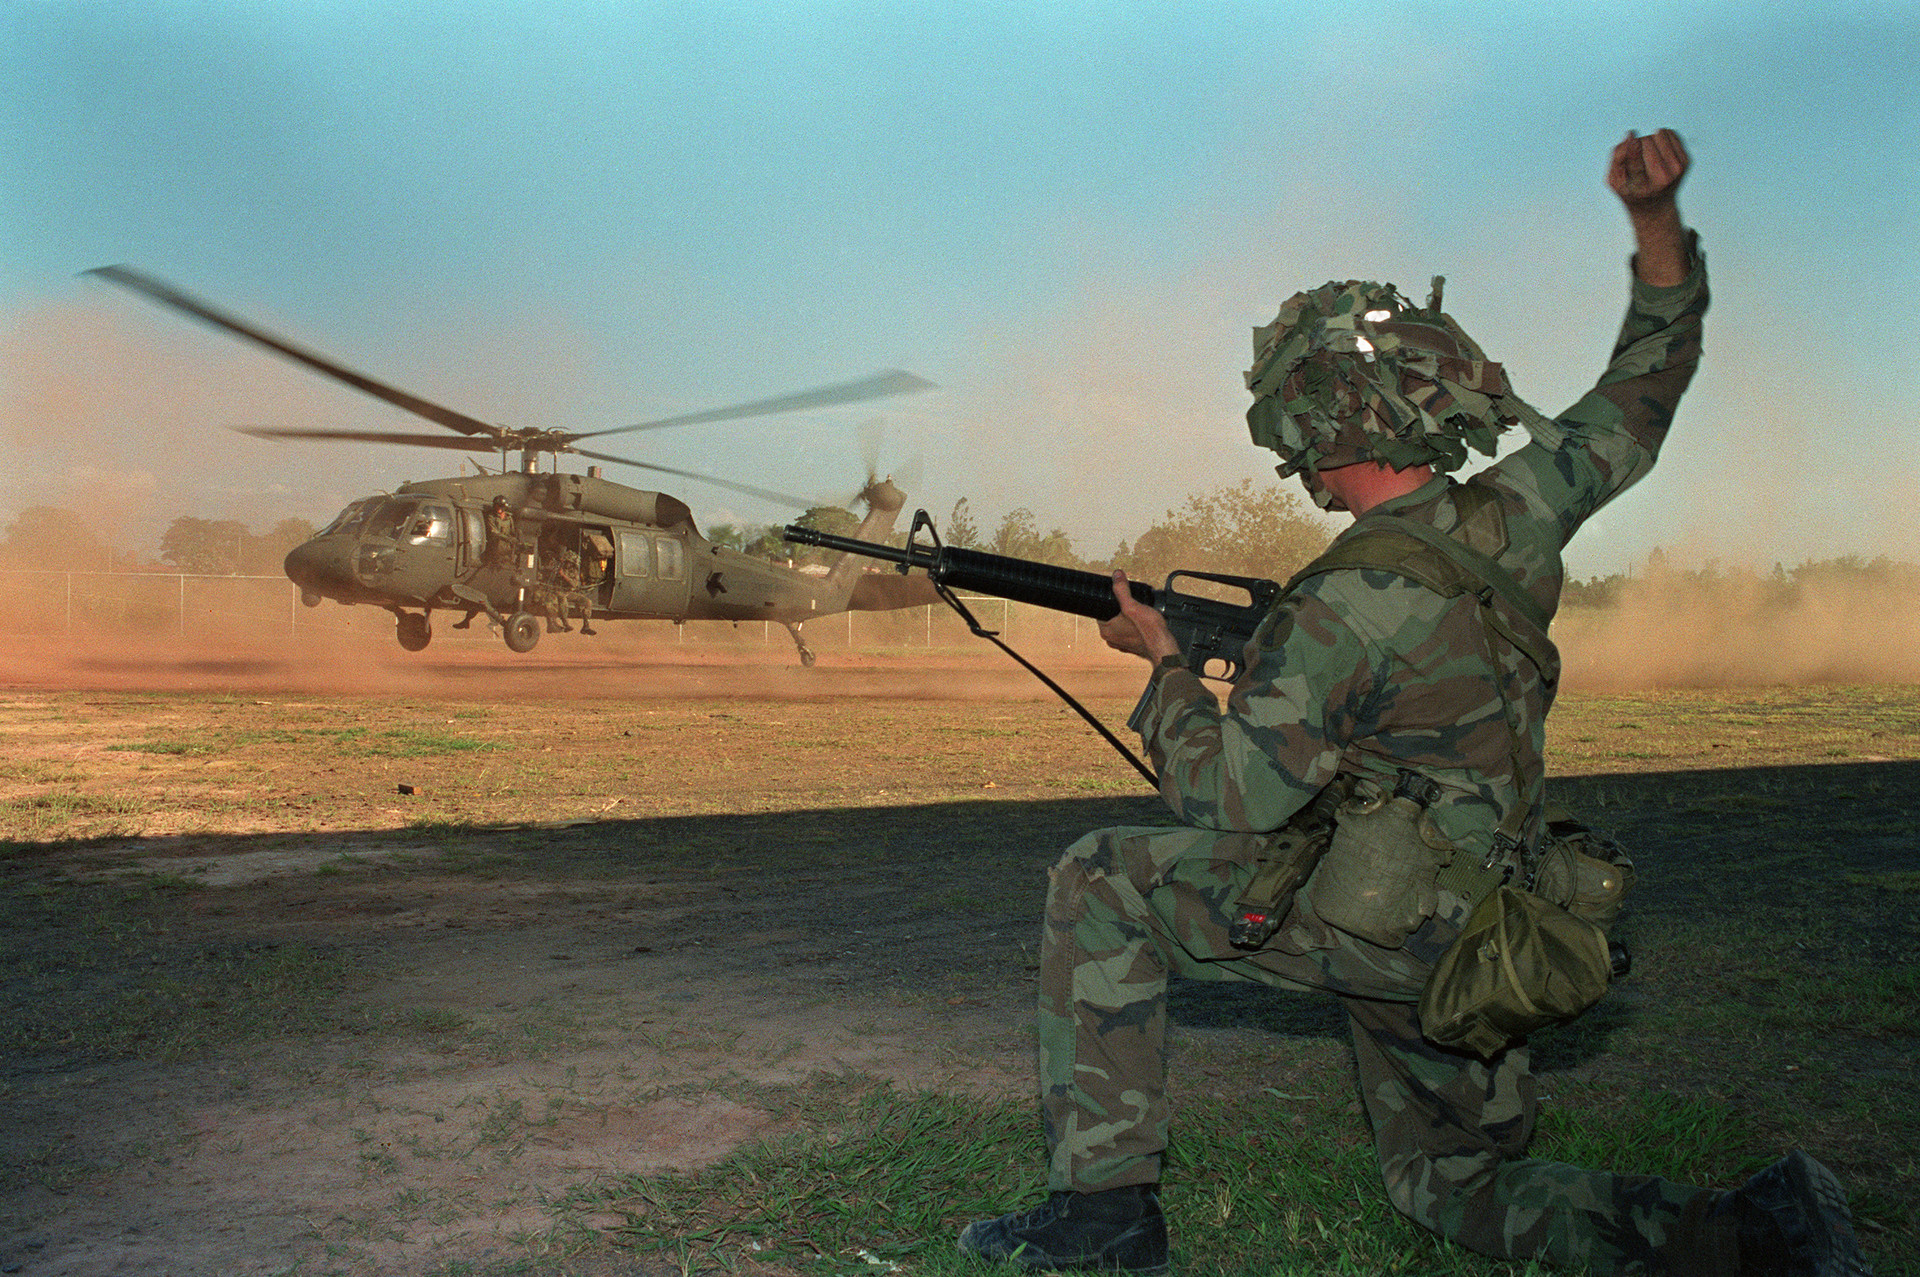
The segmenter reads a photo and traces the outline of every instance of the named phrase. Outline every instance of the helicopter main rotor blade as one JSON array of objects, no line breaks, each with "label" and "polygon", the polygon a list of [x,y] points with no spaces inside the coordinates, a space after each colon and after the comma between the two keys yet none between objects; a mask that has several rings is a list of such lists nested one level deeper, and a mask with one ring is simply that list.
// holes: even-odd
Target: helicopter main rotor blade
[{"label": "helicopter main rotor blade", "polygon": [[933,383],[896,368],[857,380],[738,405],[571,436],[577,439],[707,422],[776,414],[810,408],[852,403],[933,388]]},{"label": "helicopter main rotor blade", "polygon": [[401,391],[253,326],[159,280],[122,264],[84,271],[120,285],[264,347],[403,410],[466,435],[501,436],[501,428]]},{"label": "helicopter main rotor blade", "polygon": [[486,439],[458,438],[436,435],[326,429],[255,427],[233,427],[237,432],[260,438],[334,439],[365,442],[390,443],[477,452],[512,451],[513,445]]},{"label": "helicopter main rotor blade", "polygon": [[817,503],[809,499],[703,474],[663,466],[578,448],[568,448],[569,452],[588,458],[631,466],[716,485],[782,505],[806,509]]}]

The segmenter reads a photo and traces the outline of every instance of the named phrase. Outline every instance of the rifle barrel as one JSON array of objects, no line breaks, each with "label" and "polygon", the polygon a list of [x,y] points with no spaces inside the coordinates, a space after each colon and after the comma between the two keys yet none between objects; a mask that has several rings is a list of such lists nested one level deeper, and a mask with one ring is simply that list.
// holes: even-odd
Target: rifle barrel
[{"label": "rifle barrel", "polygon": [[[921,567],[935,583],[953,590],[974,592],[1105,621],[1118,613],[1110,576],[953,546],[910,546],[904,549],[829,534],[799,525],[788,525],[782,532],[785,540],[895,562],[905,568]],[[1140,582],[1129,582],[1132,595],[1147,606],[1155,606],[1157,595],[1153,587]]]}]

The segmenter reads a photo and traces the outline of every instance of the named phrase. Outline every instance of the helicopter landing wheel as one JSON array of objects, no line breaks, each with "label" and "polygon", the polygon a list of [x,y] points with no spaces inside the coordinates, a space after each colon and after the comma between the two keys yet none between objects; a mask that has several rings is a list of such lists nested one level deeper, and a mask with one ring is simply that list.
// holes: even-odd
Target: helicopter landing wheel
[{"label": "helicopter landing wheel", "polygon": [[507,646],[514,652],[523,654],[535,649],[541,634],[541,623],[539,618],[529,613],[520,612],[509,617],[505,625],[504,638]]},{"label": "helicopter landing wheel", "polygon": [[812,649],[803,645],[798,650],[799,658],[803,666],[810,668],[816,663],[817,655]]},{"label": "helicopter landing wheel", "polygon": [[300,603],[306,608],[318,608],[325,599],[322,595],[311,590],[301,589],[299,596]]},{"label": "helicopter landing wheel", "polygon": [[407,651],[414,652],[422,650],[428,646],[432,635],[430,620],[425,614],[402,613],[398,613],[396,633],[399,644]]}]

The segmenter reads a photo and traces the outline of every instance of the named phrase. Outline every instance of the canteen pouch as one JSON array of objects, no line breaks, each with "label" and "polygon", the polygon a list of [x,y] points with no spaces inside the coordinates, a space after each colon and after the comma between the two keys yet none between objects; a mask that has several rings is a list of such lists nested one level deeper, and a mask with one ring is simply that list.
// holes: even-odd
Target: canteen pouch
[{"label": "canteen pouch", "polygon": [[1361,792],[1341,804],[1330,847],[1311,878],[1309,894],[1315,914],[1328,925],[1385,948],[1397,948],[1436,911],[1438,900],[1434,879],[1445,854],[1422,835],[1432,824],[1422,820],[1423,808],[1410,797]]},{"label": "canteen pouch", "polygon": [[1546,843],[1533,872],[1532,892],[1609,932],[1622,909],[1626,895],[1636,882],[1635,866],[1623,847],[1614,839],[1549,809]]},{"label": "canteen pouch", "polygon": [[1606,934],[1598,925],[1532,893],[1500,885],[1475,907],[1459,937],[1432,969],[1418,1005],[1424,1036],[1438,1045],[1490,1059],[1509,1044],[1547,1025],[1571,1021],[1600,1000],[1611,982],[1611,965]]}]

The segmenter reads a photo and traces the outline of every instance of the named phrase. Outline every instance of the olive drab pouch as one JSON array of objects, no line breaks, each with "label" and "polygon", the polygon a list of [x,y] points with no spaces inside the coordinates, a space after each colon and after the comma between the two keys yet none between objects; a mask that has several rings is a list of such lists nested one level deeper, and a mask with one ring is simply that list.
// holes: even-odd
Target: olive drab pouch
[{"label": "olive drab pouch", "polygon": [[1235,947],[1250,950],[1259,948],[1272,937],[1291,908],[1296,891],[1308,879],[1328,848],[1332,830],[1330,824],[1314,828],[1286,828],[1271,836],[1259,860],[1258,869],[1235,904],[1229,928],[1229,940]]},{"label": "olive drab pouch", "polygon": [[1235,947],[1251,950],[1261,947],[1278,931],[1293,904],[1296,893],[1310,877],[1330,846],[1335,811],[1351,792],[1354,778],[1343,775],[1328,785],[1281,829],[1269,836],[1257,859],[1258,868],[1234,905],[1229,926],[1229,940]]},{"label": "olive drab pouch", "polygon": [[1440,867],[1451,856],[1452,846],[1439,838],[1420,801],[1405,791],[1389,793],[1370,782],[1362,786],[1340,806],[1331,843],[1311,881],[1312,908],[1325,924],[1384,948],[1397,948],[1436,911],[1438,900],[1435,878]]},{"label": "olive drab pouch", "polygon": [[1431,972],[1419,1006],[1423,1030],[1431,1041],[1488,1057],[1531,1031],[1575,1018],[1603,997],[1614,975],[1626,972],[1625,949],[1609,945],[1608,934],[1636,877],[1631,859],[1619,841],[1574,819],[1555,804],[1547,805],[1545,840],[1526,880],[1527,891],[1501,885],[1476,906],[1461,935]]},{"label": "olive drab pouch", "polygon": [[1633,863],[1621,844],[1606,834],[1583,825],[1550,805],[1547,814],[1547,836],[1532,876],[1532,892],[1609,931],[1636,879]]},{"label": "olive drab pouch", "polygon": [[1490,1058],[1513,1042],[1549,1025],[1571,1021],[1595,1004],[1609,988],[1612,966],[1605,932],[1598,925],[1532,893],[1501,885],[1484,898],[1469,917],[1461,934],[1433,968],[1418,1006],[1424,1036],[1441,1046]]}]

